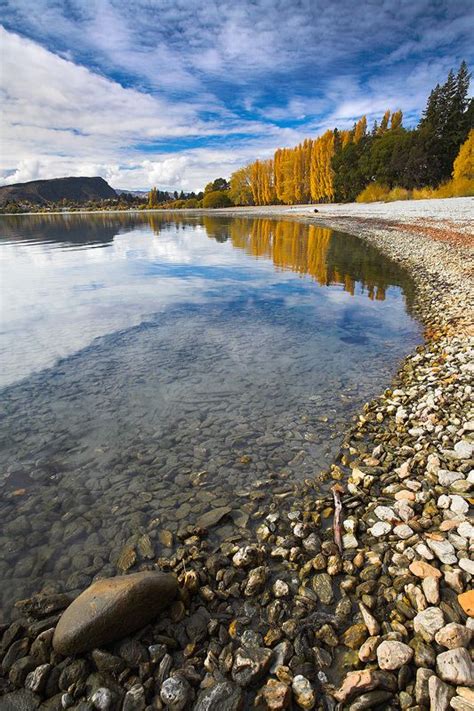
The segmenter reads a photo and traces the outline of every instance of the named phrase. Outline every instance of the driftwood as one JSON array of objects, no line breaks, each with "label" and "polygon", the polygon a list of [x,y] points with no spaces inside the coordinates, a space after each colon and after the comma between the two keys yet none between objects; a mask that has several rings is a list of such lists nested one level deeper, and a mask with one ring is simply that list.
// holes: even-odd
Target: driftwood
[{"label": "driftwood", "polygon": [[342,535],[341,520],[342,508],[341,495],[344,491],[343,487],[339,484],[334,484],[331,488],[334,500],[334,513],[333,526],[334,540],[341,554],[343,553]]}]

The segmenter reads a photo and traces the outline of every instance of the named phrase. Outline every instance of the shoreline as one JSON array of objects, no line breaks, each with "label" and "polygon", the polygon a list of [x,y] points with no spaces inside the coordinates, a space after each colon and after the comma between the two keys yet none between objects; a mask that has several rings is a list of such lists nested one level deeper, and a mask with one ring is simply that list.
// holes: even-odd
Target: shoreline
[{"label": "shoreline", "polygon": [[[343,508],[341,528],[343,555],[339,550],[331,529],[334,513],[331,495],[318,498],[318,478],[297,484],[289,496],[275,495],[270,511],[262,513],[255,540],[249,530],[248,541],[224,542],[215,553],[207,549],[205,534],[196,532],[183,542],[180,556],[158,560],[158,568],[175,572],[184,592],[152,629],[146,628],[131,637],[140,647],[140,663],[114,648],[114,658],[121,658],[129,672],[120,680],[88,654],[65,661],[51,650],[51,633],[44,663],[77,671],[72,693],[57,681],[49,697],[35,692],[31,675],[36,669],[31,641],[55,626],[58,614],[49,618],[49,627],[26,620],[12,640],[24,633],[26,653],[6,669],[10,685],[41,699],[70,695],[72,709],[105,687],[113,700],[106,708],[120,708],[119,696],[144,698],[140,710],[157,694],[152,709],[165,708],[162,690],[167,677],[173,679],[186,704],[169,708],[220,709],[228,699],[228,709],[252,708],[257,697],[260,709],[325,708],[336,701],[352,711],[365,708],[410,709],[449,708],[450,697],[456,697],[453,708],[467,709],[473,670],[466,648],[472,635],[474,567],[467,552],[474,541],[474,528],[467,521],[472,485],[474,415],[471,411],[474,321],[471,314],[474,301],[471,198],[463,199],[467,215],[451,215],[433,203],[450,201],[412,201],[419,209],[383,218],[372,205],[293,208],[245,208],[207,211],[216,215],[289,218],[353,233],[374,245],[409,271],[415,283],[414,311],[425,327],[425,343],[405,359],[386,391],[366,405],[344,439],[339,456],[327,476],[345,490],[340,492]],[[29,672],[18,674],[21,659],[30,660]],[[151,649],[158,641],[165,651],[159,660]],[[432,214],[425,215],[422,203],[432,203]],[[101,677],[92,690],[91,673]]]}]

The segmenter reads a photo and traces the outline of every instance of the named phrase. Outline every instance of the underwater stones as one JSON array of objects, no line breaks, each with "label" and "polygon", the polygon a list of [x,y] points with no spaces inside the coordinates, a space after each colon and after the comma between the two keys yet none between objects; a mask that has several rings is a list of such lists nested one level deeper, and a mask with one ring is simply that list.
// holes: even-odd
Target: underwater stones
[{"label": "underwater stones", "polygon": [[21,600],[15,603],[15,607],[25,613],[39,619],[46,617],[54,613],[65,609],[71,603],[73,598],[69,595],[64,593],[58,593],[49,595],[37,595],[25,600]]},{"label": "underwater stones", "polygon": [[47,663],[39,666],[29,672],[25,680],[24,686],[32,692],[39,694],[43,693],[51,668],[51,664]]},{"label": "underwater stones", "polygon": [[133,544],[126,544],[122,549],[117,560],[116,567],[121,572],[125,572],[133,566],[137,558],[135,548]]},{"label": "underwater stones", "polygon": [[101,580],[94,583],[76,598],[63,614],[56,628],[53,639],[53,646],[56,651],[66,656],[93,649],[119,639],[147,624],[174,599],[177,591],[177,581],[173,575],[156,572],[143,572],[130,575]]},{"label": "underwater stones", "polygon": [[[108,688],[104,687],[100,687],[91,695],[91,701],[94,707],[98,711],[108,711],[112,708],[113,700],[113,696],[111,692]],[[63,706],[65,705],[63,701]]]},{"label": "underwater stones", "polygon": [[171,548],[173,544],[173,534],[170,530],[164,529],[163,529],[159,531],[158,536],[160,543],[166,548]]},{"label": "underwater stones", "polygon": [[205,529],[212,527],[216,525],[227,515],[231,513],[232,509],[227,506],[222,506],[211,510],[199,517],[196,523],[197,527]]}]

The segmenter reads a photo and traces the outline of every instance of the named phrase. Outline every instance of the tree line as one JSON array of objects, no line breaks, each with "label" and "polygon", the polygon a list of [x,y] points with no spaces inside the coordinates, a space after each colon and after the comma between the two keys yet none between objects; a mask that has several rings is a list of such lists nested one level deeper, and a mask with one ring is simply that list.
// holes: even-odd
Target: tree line
[{"label": "tree line", "polygon": [[[255,205],[348,202],[356,200],[421,198],[474,194],[474,99],[469,97],[470,74],[466,62],[462,62],[457,72],[451,70],[445,82],[432,89],[418,125],[411,129],[404,127],[402,110],[387,110],[381,120],[368,127],[366,116],[362,116],[351,129],[327,131],[317,138],[309,138],[293,148],[278,148],[272,158],[255,161],[235,171],[228,182],[221,177],[207,186],[202,197],[192,207],[225,207],[231,205]],[[191,207],[184,202],[178,205],[171,203],[170,207]]]}]

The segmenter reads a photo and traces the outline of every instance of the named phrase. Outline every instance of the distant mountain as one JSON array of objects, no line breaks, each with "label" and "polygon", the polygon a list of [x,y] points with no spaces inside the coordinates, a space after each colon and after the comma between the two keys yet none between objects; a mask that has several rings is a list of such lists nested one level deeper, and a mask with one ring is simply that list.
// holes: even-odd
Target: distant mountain
[{"label": "distant mountain", "polygon": [[50,203],[56,203],[64,199],[78,203],[88,202],[92,200],[117,199],[117,192],[101,177],[67,177],[45,180],[37,180],[24,183],[19,183],[0,187],[0,207],[8,202],[28,202],[39,205],[44,205]]},{"label": "distant mountain", "polygon": [[142,198],[148,197],[150,191],[148,189],[147,191],[141,190],[131,190],[120,188],[115,188],[116,193],[119,194],[123,193],[138,197],[144,197]]}]

